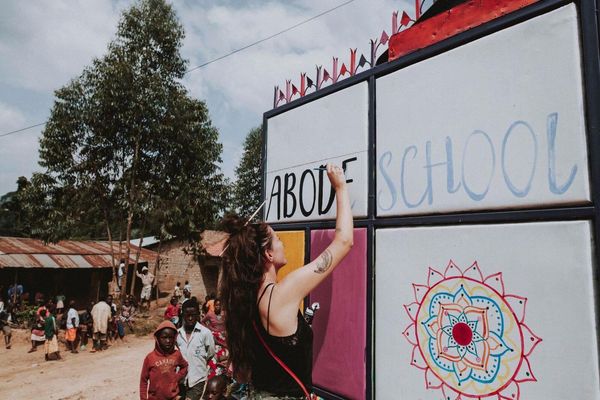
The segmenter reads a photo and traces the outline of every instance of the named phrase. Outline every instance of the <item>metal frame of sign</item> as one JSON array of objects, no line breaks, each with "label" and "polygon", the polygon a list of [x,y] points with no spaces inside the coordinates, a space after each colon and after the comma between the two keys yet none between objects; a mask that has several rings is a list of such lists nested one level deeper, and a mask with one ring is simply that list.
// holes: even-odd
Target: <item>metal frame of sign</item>
[{"label": "metal frame of sign", "polygon": [[[596,13],[600,0],[580,0],[576,1],[554,0],[543,0],[395,60],[372,68],[264,113],[263,120],[262,176],[265,177],[266,168],[267,124],[268,119],[362,82],[368,82],[368,116],[369,120],[368,131],[369,148],[368,161],[368,217],[354,219],[354,227],[367,227],[367,299],[366,388],[365,399],[375,399],[375,374],[374,365],[375,349],[374,336],[375,324],[373,319],[375,308],[375,233],[378,228],[391,227],[454,225],[465,224],[477,224],[579,220],[590,221],[593,226],[593,238],[600,238],[600,110],[600,30],[600,14]],[[376,79],[406,67],[551,11],[571,3],[575,4],[578,10],[583,74],[586,133],[592,204],[584,204],[579,206],[539,207],[527,207],[511,210],[458,212],[433,215],[377,217],[376,212],[376,108]],[[303,230],[309,239],[311,230],[335,228],[335,220],[320,221],[303,221],[291,223],[271,223],[275,230]],[[594,287],[596,326],[600,326],[598,291],[600,274],[594,269]],[[314,392],[327,399],[343,399],[337,395],[315,386]],[[595,265],[600,265],[600,240],[594,240],[594,251],[593,258]],[[306,262],[310,261],[310,240],[306,239]],[[266,198],[266,179],[263,179],[263,199]],[[600,337],[597,332],[597,341],[600,349]]]}]

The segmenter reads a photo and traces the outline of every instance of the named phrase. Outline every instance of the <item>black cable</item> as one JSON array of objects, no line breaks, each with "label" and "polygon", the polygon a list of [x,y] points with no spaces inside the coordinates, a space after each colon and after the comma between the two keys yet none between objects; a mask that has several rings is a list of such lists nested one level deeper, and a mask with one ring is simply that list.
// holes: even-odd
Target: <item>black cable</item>
[{"label": "black cable", "polygon": [[33,125],[23,128],[9,132],[1,134],[0,133],[0,137],[8,136],[9,135],[20,132],[36,127],[41,126],[46,124],[46,122],[42,122],[44,123],[41,123]]},{"label": "black cable", "polygon": [[193,71],[225,58],[256,45],[280,35],[298,27],[333,11],[347,5],[356,0],[350,0],[345,2],[314,16],[294,25],[274,34],[240,48],[233,51],[229,53],[204,63],[191,69],[186,71],[185,74]]},{"label": "black cable", "polygon": [[[349,0],[347,1],[307,19],[274,34],[235,50],[231,52],[206,62],[191,69],[187,70],[184,74],[191,72],[223,59],[261,43],[294,29],[309,22],[329,13],[334,11],[355,1],[356,0]],[[44,122],[13,131],[1,134],[0,137],[3,137],[20,132],[36,127],[47,124]]]}]

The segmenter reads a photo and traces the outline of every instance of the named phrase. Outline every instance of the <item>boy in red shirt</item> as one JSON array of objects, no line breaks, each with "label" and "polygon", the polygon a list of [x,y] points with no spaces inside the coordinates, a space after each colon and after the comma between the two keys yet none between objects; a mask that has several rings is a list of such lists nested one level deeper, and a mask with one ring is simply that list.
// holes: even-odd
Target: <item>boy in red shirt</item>
[{"label": "boy in red shirt", "polygon": [[164,316],[165,320],[170,320],[174,325],[178,325],[179,321],[180,308],[180,304],[178,302],[177,297],[173,296],[171,299],[170,303],[167,307],[165,311]]},{"label": "boy in red shirt", "polygon": [[178,349],[175,348],[175,343],[177,331],[175,325],[169,321],[163,321],[158,327],[154,334],[156,342],[154,351],[148,354],[145,359],[143,365],[140,380],[140,400],[170,400],[177,399],[179,394],[179,381],[186,377],[187,373],[188,365]]}]

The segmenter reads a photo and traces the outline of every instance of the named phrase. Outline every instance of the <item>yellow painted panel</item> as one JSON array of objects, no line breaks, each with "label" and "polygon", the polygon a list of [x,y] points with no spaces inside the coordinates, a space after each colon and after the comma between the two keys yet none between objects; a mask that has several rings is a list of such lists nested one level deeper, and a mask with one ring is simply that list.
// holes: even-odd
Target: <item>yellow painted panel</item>
[{"label": "yellow painted panel", "polygon": [[276,233],[283,243],[285,251],[286,258],[288,262],[286,266],[282,267],[278,272],[277,276],[279,281],[283,279],[288,274],[294,270],[304,265],[305,251],[305,236],[304,231],[280,231]]},{"label": "yellow painted panel", "polygon": [[[305,235],[304,231],[280,231],[276,233],[284,244],[285,253],[288,263],[278,271],[277,276],[279,282],[288,274],[304,265],[305,251]],[[299,308],[303,314],[304,312],[304,304],[303,301],[299,304]]]}]

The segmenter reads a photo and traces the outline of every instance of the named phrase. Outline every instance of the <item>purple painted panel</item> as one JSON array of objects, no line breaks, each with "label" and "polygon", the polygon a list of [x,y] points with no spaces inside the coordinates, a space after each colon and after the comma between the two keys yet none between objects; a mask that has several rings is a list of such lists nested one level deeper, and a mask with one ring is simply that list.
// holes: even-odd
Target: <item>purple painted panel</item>
[{"label": "purple painted panel", "polygon": [[[366,324],[367,230],[362,228],[354,230],[354,246],[349,254],[327,279],[310,294],[310,302],[320,302],[321,309],[316,313],[313,323],[314,339],[313,364],[313,385],[350,399],[363,399],[365,395],[366,379],[365,349],[366,345]],[[330,244],[335,230],[319,230],[311,232],[311,260],[317,257]]]}]

